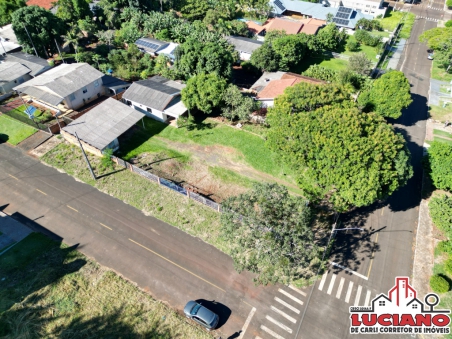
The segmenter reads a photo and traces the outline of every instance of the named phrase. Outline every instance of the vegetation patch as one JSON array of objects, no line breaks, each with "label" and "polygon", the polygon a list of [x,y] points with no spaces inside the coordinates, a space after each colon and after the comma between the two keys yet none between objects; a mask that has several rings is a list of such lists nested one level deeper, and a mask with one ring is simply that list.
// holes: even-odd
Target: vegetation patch
[{"label": "vegetation patch", "polygon": [[217,178],[225,183],[229,183],[238,184],[242,186],[250,188],[253,185],[254,181],[249,179],[249,178],[242,176],[230,170],[220,167],[215,167],[209,166],[209,172],[216,178]]},{"label": "vegetation patch", "polygon": [[452,113],[450,103],[447,103],[445,107],[444,106],[444,102],[440,101],[440,105],[439,106],[433,105],[429,106],[429,114],[432,119],[439,121],[444,122],[447,120],[452,120]]},{"label": "vegetation patch", "polygon": [[433,132],[434,135],[437,135],[452,139],[452,134],[442,130],[434,129]]},{"label": "vegetation patch", "polygon": [[106,268],[87,258],[72,247],[53,241],[41,234],[33,233],[1,257],[2,263],[0,268],[1,276],[7,278],[0,281],[0,336],[6,338],[85,338],[89,337],[104,338],[196,338],[205,339],[213,337],[196,326],[191,325],[182,317],[165,305],[155,300],[132,284]]},{"label": "vegetation patch", "polygon": [[6,141],[12,145],[16,145],[36,132],[37,130],[5,115],[0,115],[0,141]]},{"label": "vegetation patch", "polygon": [[452,140],[446,139],[438,136],[434,136],[434,141],[435,141],[448,144],[452,145]]},{"label": "vegetation patch", "polygon": [[401,38],[408,39],[410,36],[411,31],[415,21],[416,16],[413,13],[396,11],[397,12],[391,11],[393,10],[388,9],[384,18],[379,19],[384,30],[392,31],[396,28],[398,24],[402,22],[403,26],[399,35]]},{"label": "vegetation patch", "polygon": [[440,67],[440,63],[437,61],[433,60],[432,62],[433,62],[431,74],[431,78],[442,81],[448,82],[452,81],[452,74],[448,73],[444,68]]}]

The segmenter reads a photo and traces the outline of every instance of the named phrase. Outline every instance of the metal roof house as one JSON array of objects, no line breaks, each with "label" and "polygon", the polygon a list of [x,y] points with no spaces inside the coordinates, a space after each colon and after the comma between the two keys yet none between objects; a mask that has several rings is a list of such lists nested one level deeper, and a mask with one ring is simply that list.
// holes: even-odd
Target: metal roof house
[{"label": "metal roof house", "polygon": [[28,54],[21,52],[17,52],[8,54],[7,54],[4,60],[7,62],[16,62],[20,63],[30,69],[32,71],[29,73],[33,78],[53,67],[49,65],[47,60],[41,58],[34,55]]},{"label": "metal roof house", "polygon": [[331,13],[333,16],[333,22],[339,27],[344,27],[350,29],[354,29],[358,21],[363,18],[370,20],[374,18],[372,15],[365,14],[358,10],[341,6],[339,7],[329,7],[322,5],[324,4],[307,2],[296,0],[270,0],[269,4],[272,8],[273,13],[277,15],[282,15],[286,12],[293,12],[298,13],[306,17],[322,20],[327,20],[327,15]]},{"label": "metal roof house", "polygon": [[172,60],[176,59],[174,54],[175,50],[179,45],[175,43],[170,42],[166,42],[155,39],[149,38],[139,38],[135,43],[138,48],[142,51],[150,54],[153,56],[157,56],[161,54],[168,56]]},{"label": "metal roof house", "polygon": [[263,43],[264,42],[253,39],[243,37],[235,36],[230,36],[226,37],[226,39],[229,43],[233,45],[236,51],[239,52],[240,58],[240,60],[249,60],[252,54],[255,50],[263,45]]},{"label": "metal roof house", "polygon": [[102,152],[107,148],[117,150],[119,147],[118,137],[122,135],[144,117],[144,114],[137,111],[112,98],[109,98],[100,104],[68,125],[64,127],[61,131],[62,136],[71,143],[78,145],[78,142],[75,136],[77,134],[85,149],[97,155],[102,156]]},{"label": "metal roof house", "polygon": [[187,109],[181,100],[181,91],[186,85],[168,79],[160,76],[155,76],[145,80],[134,82],[124,93],[122,97],[123,102],[129,106],[145,114],[150,117],[160,121],[166,121],[172,118],[177,118],[187,112]]},{"label": "metal roof house", "polygon": [[18,92],[28,95],[30,99],[40,104],[53,110],[77,109],[101,96],[104,92],[102,81],[103,74],[88,64],[86,63],[76,63],[72,64],[63,64],[52,69],[14,88]]}]

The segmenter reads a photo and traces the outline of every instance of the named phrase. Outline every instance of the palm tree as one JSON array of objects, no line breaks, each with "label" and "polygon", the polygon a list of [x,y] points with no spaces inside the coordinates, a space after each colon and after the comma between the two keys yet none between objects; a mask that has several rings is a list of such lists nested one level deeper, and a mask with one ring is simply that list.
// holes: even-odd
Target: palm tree
[{"label": "palm tree", "polygon": [[107,43],[109,47],[109,51],[110,49],[111,41],[114,37],[115,35],[115,31],[113,30],[107,30],[105,31],[99,31],[96,35],[101,41]]},{"label": "palm tree", "polygon": [[68,45],[72,45],[75,51],[76,57],[76,61],[77,59],[77,52],[79,43],[79,39],[83,37],[83,33],[81,32],[77,26],[73,25],[68,31],[66,35],[63,36],[64,43],[63,44],[63,48],[67,47]]},{"label": "palm tree", "polygon": [[97,63],[98,68],[99,70],[99,62],[105,61],[104,60],[104,59],[101,55],[97,54],[93,54],[92,59],[93,61]]}]

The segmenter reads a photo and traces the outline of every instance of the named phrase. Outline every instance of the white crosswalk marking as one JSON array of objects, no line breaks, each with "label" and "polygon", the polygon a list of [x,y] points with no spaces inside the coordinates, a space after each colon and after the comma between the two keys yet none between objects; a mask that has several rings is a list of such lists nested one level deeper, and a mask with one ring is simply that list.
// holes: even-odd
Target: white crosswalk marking
[{"label": "white crosswalk marking", "polygon": [[300,314],[300,310],[297,309],[284,301],[277,297],[275,297],[274,300],[278,302],[294,312],[298,314]]},{"label": "white crosswalk marking", "polygon": [[325,282],[326,280],[326,279],[328,272],[325,272],[324,275],[323,275],[319,285],[319,290],[322,290]]},{"label": "white crosswalk marking", "polygon": [[371,295],[371,291],[369,290],[367,290],[366,299],[365,297],[365,302],[364,306],[369,306],[369,303]]},{"label": "white crosswalk marking", "polygon": [[273,306],[271,306],[271,309],[277,313],[284,317],[288,320],[294,323],[296,323],[296,319],[295,319],[292,317],[288,315],[284,312]]},{"label": "white crosswalk marking", "polygon": [[294,301],[302,305],[305,304],[301,300],[293,296],[287,292],[281,289],[278,289],[279,292],[285,295]]},{"label": "white crosswalk marking", "polygon": [[327,294],[331,294],[334,284],[336,278],[336,274],[333,274],[328,288],[327,293]]},{"label": "white crosswalk marking", "polygon": [[340,282],[339,285],[336,295],[336,299],[337,297],[339,300],[342,290],[345,280],[346,279],[342,277]]},{"label": "white crosswalk marking", "polygon": [[292,329],[288,327],[271,317],[267,315],[266,318],[268,320],[281,328],[290,333],[292,333]]},{"label": "white crosswalk marking", "polygon": [[345,302],[348,303],[349,303],[350,298],[352,290],[354,283],[352,282],[350,282],[349,285],[345,299]]},{"label": "white crosswalk marking", "polygon": [[357,294],[356,294],[354,306],[358,306],[358,304],[359,302],[362,289],[362,287],[363,286],[359,285],[357,290]]},{"label": "white crosswalk marking", "polygon": [[274,337],[274,338],[281,339],[285,339],[285,338],[276,333],[265,326],[261,325],[261,329],[263,330]]},{"label": "white crosswalk marking", "polygon": [[307,295],[307,294],[299,289],[291,285],[288,286],[288,287],[304,296],[305,298]]}]

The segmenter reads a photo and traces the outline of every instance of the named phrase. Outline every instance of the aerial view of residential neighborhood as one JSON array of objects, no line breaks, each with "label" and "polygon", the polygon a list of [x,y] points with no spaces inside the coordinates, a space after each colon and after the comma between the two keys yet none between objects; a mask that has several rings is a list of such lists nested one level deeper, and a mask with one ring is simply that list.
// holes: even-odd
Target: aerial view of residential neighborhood
[{"label": "aerial view of residential neighborhood", "polygon": [[452,0],[0,0],[0,339],[63,338],[254,339],[452,338]]}]

